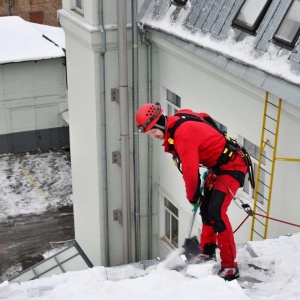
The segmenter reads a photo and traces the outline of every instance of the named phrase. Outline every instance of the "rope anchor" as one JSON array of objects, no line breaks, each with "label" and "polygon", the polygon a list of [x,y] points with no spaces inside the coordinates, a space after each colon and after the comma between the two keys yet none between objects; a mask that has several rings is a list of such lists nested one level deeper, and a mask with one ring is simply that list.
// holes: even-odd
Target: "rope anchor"
[{"label": "rope anchor", "polygon": [[250,216],[254,216],[254,213],[249,204],[243,204],[241,205],[245,212]]}]

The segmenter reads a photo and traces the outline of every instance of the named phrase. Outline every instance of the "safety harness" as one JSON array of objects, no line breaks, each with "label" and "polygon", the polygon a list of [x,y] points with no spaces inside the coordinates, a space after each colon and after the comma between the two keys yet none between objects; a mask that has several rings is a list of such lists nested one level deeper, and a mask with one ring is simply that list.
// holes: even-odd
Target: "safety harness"
[{"label": "safety harness", "polygon": [[[254,190],[255,184],[253,166],[250,156],[245,148],[239,144],[236,140],[229,137],[223,132],[217,128],[213,121],[211,122],[205,120],[199,116],[194,115],[185,113],[176,113],[175,116],[179,116],[180,118],[174,125],[173,127],[168,129],[170,136],[168,140],[169,145],[170,149],[176,155],[173,155],[173,160],[179,171],[182,173],[181,166],[181,162],[178,154],[175,148],[174,142],[174,138],[175,132],[179,126],[183,123],[187,121],[194,121],[203,122],[207,124],[216,130],[223,135],[226,140],[226,144],[224,148],[222,153],[217,160],[217,164],[211,169],[219,174],[217,175],[225,174],[225,173],[234,177],[243,185],[243,181],[244,175],[237,171],[224,171],[220,170],[220,166],[228,163],[234,155],[240,154],[243,157],[248,168],[247,170],[251,186]],[[242,174],[243,178],[239,179]]]}]

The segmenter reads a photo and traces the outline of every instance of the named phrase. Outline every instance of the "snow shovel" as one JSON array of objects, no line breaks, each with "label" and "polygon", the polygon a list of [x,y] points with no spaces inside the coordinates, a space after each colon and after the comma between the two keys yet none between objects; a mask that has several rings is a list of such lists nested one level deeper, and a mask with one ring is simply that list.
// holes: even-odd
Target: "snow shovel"
[{"label": "snow shovel", "polygon": [[197,256],[201,253],[200,245],[198,240],[196,236],[195,236],[191,238],[191,234],[197,211],[199,206],[199,202],[200,201],[196,202],[193,208],[193,213],[190,226],[189,229],[188,235],[182,247],[184,248],[185,252],[186,253],[184,253],[187,259],[190,260]]},{"label": "snow shovel", "polygon": [[[195,219],[199,206],[201,200],[198,200],[195,204],[193,208],[193,213],[191,221],[187,238],[185,240],[183,247],[185,251],[185,255],[188,260],[190,260],[198,256],[201,252],[201,250],[199,242],[196,236],[195,236],[191,238],[191,234]],[[200,194],[202,197],[203,193],[205,180],[207,176],[207,171],[205,171],[202,176],[201,184],[200,189]]]}]

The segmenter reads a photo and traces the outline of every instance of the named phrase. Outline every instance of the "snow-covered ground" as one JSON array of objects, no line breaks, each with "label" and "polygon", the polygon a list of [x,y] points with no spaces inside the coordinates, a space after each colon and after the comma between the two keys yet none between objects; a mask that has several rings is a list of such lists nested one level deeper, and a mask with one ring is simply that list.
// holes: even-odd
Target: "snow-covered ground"
[{"label": "snow-covered ground", "polygon": [[[49,242],[62,241],[70,240],[74,238],[74,225],[72,205],[73,200],[72,189],[71,166],[68,151],[43,151],[45,152],[30,153],[14,155],[4,155],[0,156],[0,283],[16,275],[22,270],[24,262],[32,260],[33,265],[36,262],[34,257],[39,258],[50,246]],[[28,268],[28,262],[23,268]]]},{"label": "snow-covered ground", "polygon": [[0,299],[15,300],[32,299],[71,300],[128,299],[133,300],[150,299],[163,300],[167,299],[228,300],[258,299],[291,300],[300,299],[300,233],[289,236],[257,242],[250,242],[238,248],[237,258],[240,264],[241,279],[228,282],[214,275],[218,268],[218,262],[209,262],[199,265],[190,265],[186,271],[179,272],[168,269],[179,257],[179,250],[171,253],[166,260],[145,270],[138,269],[131,265],[115,268],[95,267],[88,270],[77,272],[72,272],[22,283],[11,283],[5,282],[0,285]]},{"label": "snow-covered ground", "polygon": [[43,212],[50,208],[72,205],[72,190],[71,167],[66,158],[63,152],[46,152],[30,154],[0,156],[0,222],[10,217],[22,214],[28,214],[33,213],[38,214]]}]

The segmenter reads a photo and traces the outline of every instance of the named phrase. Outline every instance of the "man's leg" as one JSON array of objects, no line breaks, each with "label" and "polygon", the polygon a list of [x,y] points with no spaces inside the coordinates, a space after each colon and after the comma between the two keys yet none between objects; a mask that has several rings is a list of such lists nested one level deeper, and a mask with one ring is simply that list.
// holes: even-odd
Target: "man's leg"
[{"label": "man's leg", "polygon": [[221,263],[221,267],[228,268],[237,267],[237,263],[235,262],[236,254],[236,247],[235,243],[232,229],[227,213],[228,207],[232,200],[232,195],[229,191],[229,188],[234,195],[241,184],[230,175],[221,175],[219,180],[217,179],[215,183],[214,188],[208,210],[209,218],[215,232],[218,233],[217,240],[218,246],[220,250]]},{"label": "man's leg", "polygon": [[203,200],[201,204],[200,210],[200,214],[202,219],[203,226],[202,227],[202,231],[200,237],[200,243],[201,251],[202,253],[210,256],[214,256],[215,255],[216,243],[216,234],[211,223],[210,222],[208,211],[209,204],[210,200],[210,195],[207,195],[206,199]]}]

